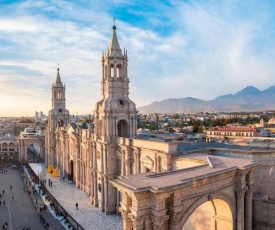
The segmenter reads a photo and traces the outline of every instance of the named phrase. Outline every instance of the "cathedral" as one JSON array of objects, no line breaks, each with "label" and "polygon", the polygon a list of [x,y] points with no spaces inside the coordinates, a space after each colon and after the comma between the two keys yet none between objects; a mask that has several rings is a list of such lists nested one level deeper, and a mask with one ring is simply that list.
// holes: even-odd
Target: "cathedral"
[{"label": "cathedral", "polygon": [[[123,220],[124,229],[169,229],[176,230],[203,229],[207,230],[218,229],[252,229],[252,220],[260,225],[265,216],[257,208],[271,203],[256,202],[252,198],[254,193],[264,194],[268,193],[270,197],[275,197],[274,189],[262,185],[267,177],[270,182],[274,175],[268,170],[273,167],[269,162],[275,162],[273,151],[265,151],[265,161],[260,158],[262,152],[250,150],[217,149],[209,147],[202,149],[183,146],[176,142],[166,142],[137,139],[137,111],[135,103],[129,99],[128,55],[126,50],[121,51],[114,24],[111,40],[107,51],[102,55],[102,99],[96,103],[94,111],[94,127],[85,129],[69,121],[69,112],[66,108],[65,84],[61,80],[58,68],[56,79],[52,86],[52,108],[49,112],[47,128],[45,134],[45,165],[51,165],[59,170],[61,175],[73,181],[75,185],[89,196],[91,204],[107,214],[121,213]],[[274,204],[269,210],[275,210]],[[252,211],[252,201],[255,208]]]}]

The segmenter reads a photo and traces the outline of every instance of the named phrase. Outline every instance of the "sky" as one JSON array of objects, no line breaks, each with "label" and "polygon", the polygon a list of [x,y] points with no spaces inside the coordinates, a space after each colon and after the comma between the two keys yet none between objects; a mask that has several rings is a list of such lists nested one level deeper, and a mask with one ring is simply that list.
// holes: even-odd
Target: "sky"
[{"label": "sky", "polygon": [[207,100],[211,100],[218,96],[230,93],[234,94],[246,87],[251,85],[263,90],[275,84],[275,1],[271,0],[157,0],[146,1],[142,0],[66,0],[0,0],[0,116],[34,116],[35,111],[43,111],[46,115],[51,108],[51,86],[56,77],[58,64],[61,77],[66,86],[66,106],[71,114],[93,114],[95,103],[101,99],[101,60],[102,52],[107,50],[112,34],[113,18],[116,17],[117,35],[121,47],[128,49],[128,76],[130,80],[130,99],[134,101],[138,107],[165,99],[191,97]]}]

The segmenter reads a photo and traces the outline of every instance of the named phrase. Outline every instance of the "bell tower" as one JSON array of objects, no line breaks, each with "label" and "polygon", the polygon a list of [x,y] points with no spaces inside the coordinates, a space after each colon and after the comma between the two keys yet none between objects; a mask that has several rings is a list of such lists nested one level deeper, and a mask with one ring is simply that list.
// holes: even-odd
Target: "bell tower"
[{"label": "bell tower", "polygon": [[105,141],[112,140],[112,137],[122,137],[135,138],[137,131],[137,121],[136,123],[137,113],[135,103],[129,99],[129,81],[127,68],[128,62],[127,50],[122,51],[119,44],[116,33],[116,27],[114,23],[112,37],[107,51],[102,56],[102,79],[101,84],[102,96],[102,100],[97,103],[94,113],[95,113],[95,133],[98,139]]},{"label": "bell tower", "polygon": [[56,168],[56,149],[55,151],[56,145],[56,139],[55,132],[57,127],[65,127],[69,122],[69,112],[66,108],[65,86],[62,82],[60,77],[59,68],[57,70],[57,76],[55,81],[52,85],[52,108],[49,112],[48,116],[48,120],[46,132],[46,141],[45,139],[46,147],[45,145],[46,153],[46,165],[53,164]]}]

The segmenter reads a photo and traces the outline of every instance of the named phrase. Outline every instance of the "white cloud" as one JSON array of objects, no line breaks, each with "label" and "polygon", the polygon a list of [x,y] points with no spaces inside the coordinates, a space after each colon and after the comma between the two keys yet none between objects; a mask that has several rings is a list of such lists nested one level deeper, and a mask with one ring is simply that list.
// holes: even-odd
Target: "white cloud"
[{"label": "white cloud", "polygon": [[[260,88],[266,88],[273,84],[274,62],[275,47],[266,25],[271,22],[273,12],[268,8],[261,7],[262,12],[253,13],[253,6],[239,5],[235,2],[217,3],[210,1],[193,1],[189,2],[173,1],[171,6],[154,4],[152,11],[146,11],[146,2],[136,11],[137,2],[126,3],[122,0],[115,0],[111,3],[104,1],[76,4],[63,1],[25,1],[13,6],[15,13],[10,15],[3,14],[3,7],[0,19],[0,41],[4,46],[0,47],[1,56],[0,61],[0,81],[6,95],[19,100],[18,94],[24,94],[25,100],[31,103],[24,103],[29,115],[36,110],[49,110],[51,97],[50,87],[56,76],[56,69],[59,62],[62,81],[66,82],[67,94],[67,107],[74,113],[91,113],[95,102],[101,98],[100,86],[101,76],[101,52],[107,48],[112,33],[111,28],[116,10],[132,12],[132,16],[140,19],[139,23],[117,19],[116,23],[120,46],[128,49],[129,61],[130,97],[139,106],[155,101],[171,97],[175,98],[191,96],[203,99],[211,99],[222,94],[234,93],[248,85],[254,85]],[[34,105],[31,101],[35,95],[40,95],[36,98],[42,102]],[[15,83],[8,79],[17,79]],[[0,116],[5,113],[0,110]],[[4,95],[0,92],[0,98]]]}]

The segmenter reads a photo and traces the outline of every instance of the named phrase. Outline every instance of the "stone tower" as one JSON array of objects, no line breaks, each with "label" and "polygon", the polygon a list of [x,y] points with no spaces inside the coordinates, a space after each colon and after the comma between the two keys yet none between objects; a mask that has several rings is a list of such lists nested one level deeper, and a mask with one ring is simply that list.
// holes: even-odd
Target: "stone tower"
[{"label": "stone tower", "polygon": [[55,132],[57,127],[66,126],[69,122],[69,112],[66,108],[65,86],[62,82],[60,77],[59,68],[57,70],[57,75],[56,80],[52,85],[52,108],[49,112],[48,116],[48,120],[46,134],[46,141],[45,139],[46,147],[45,145],[46,153],[46,157],[45,161],[46,165],[53,164],[56,168],[56,139]]},{"label": "stone tower", "polygon": [[129,98],[129,82],[127,68],[127,64],[128,60],[126,51],[122,52],[119,45],[116,33],[116,27],[114,24],[112,37],[107,52],[102,55],[102,79],[101,83],[102,91],[102,99],[96,104],[94,112],[94,134],[93,151],[94,155],[93,158],[95,162],[93,165],[94,169],[93,177],[94,189],[94,205],[97,206],[108,214],[116,212],[118,192],[109,181],[119,175],[120,168],[117,153],[117,143],[119,137],[135,138],[137,131],[137,112],[135,104]]},{"label": "stone tower", "polygon": [[122,52],[116,34],[116,27],[114,24],[112,37],[107,52],[102,55],[102,79],[101,83],[102,93],[102,100],[97,103],[94,113],[95,113],[95,132],[97,139],[107,142],[112,142],[112,139],[119,137],[125,137],[132,138],[136,137],[137,127],[136,117],[137,113],[135,103],[130,100],[128,96],[129,94],[129,83],[127,67],[128,63],[127,55],[127,51]]}]

